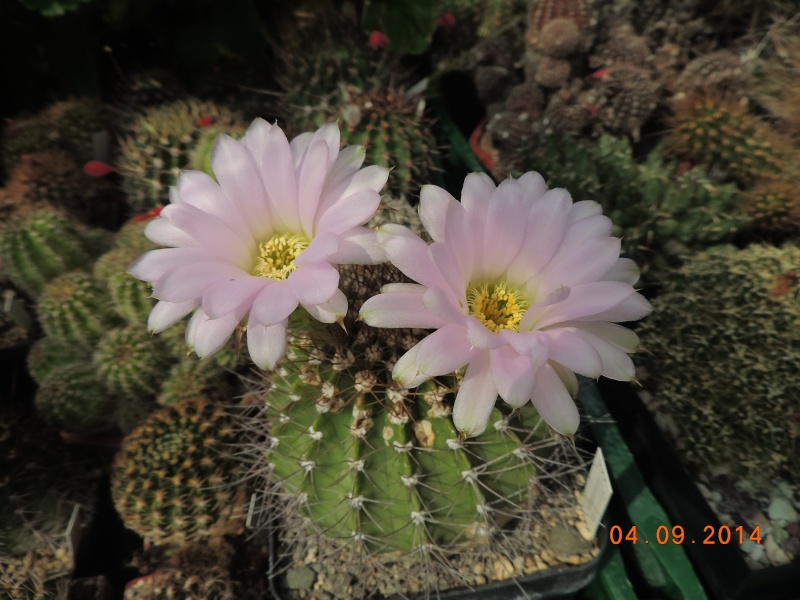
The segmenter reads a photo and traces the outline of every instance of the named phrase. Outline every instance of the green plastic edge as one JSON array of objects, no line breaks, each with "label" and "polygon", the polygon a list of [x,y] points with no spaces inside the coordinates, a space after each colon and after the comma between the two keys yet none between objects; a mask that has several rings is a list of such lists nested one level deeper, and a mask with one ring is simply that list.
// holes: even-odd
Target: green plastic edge
[{"label": "green plastic edge", "polygon": [[600,567],[595,578],[583,592],[583,597],[589,600],[638,600],[637,596],[631,583],[628,578],[621,552],[617,547],[609,546],[606,557]]},{"label": "green plastic edge", "polygon": [[[660,525],[672,526],[668,516],[647,486],[632,454],[623,439],[618,428],[609,413],[596,384],[590,380],[582,380],[578,397],[588,417],[587,421],[598,445],[602,448],[614,491],[622,501],[632,524],[641,532],[655,532]],[[707,596],[683,548],[678,545],[645,545],[640,543],[633,546],[633,552],[638,568],[648,585],[661,592],[666,600],[706,600]]]}]

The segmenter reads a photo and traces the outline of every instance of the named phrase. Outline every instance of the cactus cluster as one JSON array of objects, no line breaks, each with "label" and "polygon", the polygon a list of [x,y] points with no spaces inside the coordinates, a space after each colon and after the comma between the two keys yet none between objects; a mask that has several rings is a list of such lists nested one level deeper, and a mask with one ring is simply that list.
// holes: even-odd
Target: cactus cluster
[{"label": "cactus cluster", "polygon": [[126,587],[124,594],[124,600],[172,600],[178,598],[182,600],[234,600],[236,597],[234,584],[219,568],[200,574],[189,572],[179,569],[161,569],[155,573],[132,581]]},{"label": "cactus cluster", "polygon": [[246,126],[239,114],[214,103],[195,100],[181,100],[168,104],[148,109],[131,125],[128,134],[122,139],[118,167],[123,176],[123,187],[127,194],[129,204],[135,213],[146,211],[169,201],[169,188],[174,184],[181,169],[197,169],[212,174],[210,167],[210,154],[217,135],[221,133],[238,136],[244,133]]},{"label": "cactus cluster", "polygon": [[237,470],[237,462],[233,455],[236,436],[229,411],[201,397],[185,399],[153,413],[126,438],[112,468],[112,494],[115,505],[126,526],[139,534],[146,540],[157,545],[178,546],[241,530],[243,526],[243,490],[233,485]]},{"label": "cactus cluster", "polygon": [[654,311],[637,331],[647,352],[642,357],[648,373],[646,385],[655,391],[653,408],[689,462],[769,484],[778,476],[796,485],[799,481],[797,466],[800,462],[800,449],[789,425],[800,417],[798,389],[795,384],[800,345],[800,308],[797,270],[800,263],[800,249],[792,245],[777,247],[752,245],[740,250],[730,247],[695,257],[667,280],[662,293],[653,301]]},{"label": "cactus cluster", "polygon": [[745,192],[743,205],[745,212],[750,219],[748,230],[760,238],[775,241],[800,238],[800,193],[796,181],[787,178],[771,177],[760,180],[750,189]]},{"label": "cactus cluster", "polygon": [[525,166],[540,171],[553,187],[565,187],[578,197],[596,198],[615,225],[615,235],[623,236],[623,253],[633,258],[647,270],[651,265],[662,266],[675,262],[691,248],[703,248],[729,240],[746,225],[747,219],[742,212],[740,192],[731,184],[713,184],[703,169],[698,167],[684,172],[681,166],[666,160],[660,149],[654,149],[642,165],[634,161],[630,141],[604,134],[595,142],[583,142],[569,136],[548,137],[545,144],[529,151]]}]

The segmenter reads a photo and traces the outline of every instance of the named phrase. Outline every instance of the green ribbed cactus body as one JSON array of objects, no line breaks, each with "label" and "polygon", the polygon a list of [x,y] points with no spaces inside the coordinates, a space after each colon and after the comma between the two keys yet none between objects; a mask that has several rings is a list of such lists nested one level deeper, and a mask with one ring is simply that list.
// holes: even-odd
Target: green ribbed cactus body
[{"label": "green ribbed cactus body", "polygon": [[85,238],[70,222],[62,217],[47,211],[39,211],[4,229],[0,235],[0,257],[6,271],[13,282],[28,293],[34,296],[38,295],[49,281],[57,276],[75,269],[85,268],[92,261]]},{"label": "green ribbed cactus body", "polygon": [[430,543],[440,547],[479,542],[487,536],[497,516],[513,514],[514,507],[525,506],[529,481],[537,472],[531,458],[532,448],[551,434],[541,423],[525,436],[496,408],[489,429],[476,439],[462,440],[452,423],[447,388],[431,381],[412,392],[386,387],[385,383],[373,381],[367,373],[321,365],[316,367],[290,363],[273,377],[273,389],[266,394],[267,414],[273,424],[269,456],[274,474],[288,492],[303,497],[306,513],[325,535],[365,544],[370,552],[412,551]]},{"label": "green ribbed cactus body", "polygon": [[132,126],[129,135],[122,140],[119,166],[130,205],[135,212],[143,212],[169,202],[169,187],[174,185],[181,169],[195,169],[206,170],[210,175],[210,153],[217,135],[221,133],[238,136],[244,133],[246,125],[238,114],[213,103],[194,100],[176,102],[147,110]]},{"label": "green ribbed cactus body", "polygon": [[108,329],[117,323],[117,318],[111,309],[109,298],[94,282],[89,274],[78,271],[74,271],[59,276],[52,280],[42,291],[37,308],[39,319],[43,329],[47,335],[62,343],[70,343],[82,347],[90,347],[105,334]]},{"label": "green ribbed cactus body", "polygon": [[242,516],[243,498],[240,488],[232,486],[237,468],[232,445],[236,438],[227,410],[202,398],[191,398],[154,412],[127,437],[115,460],[111,475],[112,494],[116,508],[126,526],[156,545],[182,545],[204,540],[214,536],[238,531],[243,525]]},{"label": "green ribbed cactus body", "polygon": [[224,370],[219,364],[212,359],[201,360],[193,356],[183,358],[173,365],[161,383],[157,398],[158,405],[168,406],[193,397],[214,395],[216,390],[225,388],[222,378]]},{"label": "green ribbed cactus body", "polygon": [[80,355],[76,356],[75,347],[50,337],[42,337],[31,346],[27,358],[27,370],[36,382],[41,382],[54,370],[83,359]]},{"label": "green ribbed cactus body", "polygon": [[134,398],[156,394],[161,382],[168,372],[173,361],[162,341],[149,334],[144,323],[109,330],[99,341],[93,359],[100,379],[112,392],[127,398]]},{"label": "green ribbed cactus body", "polygon": [[128,584],[125,589],[124,600],[172,600],[178,598],[182,600],[232,600],[237,597],[233,583],[221,569],[210,569],[201,574],[193,571],[188,572],[178,569],[166,569],[137,579]]},{"label": "green ribbed cactus body", "polygon": [[41,417],[53,426],[66,431],[77,433],[92,433],[111,429],[116,399],[108,393],[105,387],[98,379],[95,366],[86,357],[86,361],[73,363],[53,370],[40,383],[35,399],[36,408]]},{"label": "green ribbed cactus body", "polygon": [[123,272],[119,272],[110,276],[107,281],[108,288],[115,311],[130,324],[145,324],[151,311],[157,302],[152,296],[151,286],[146,282],[141,281]]}]

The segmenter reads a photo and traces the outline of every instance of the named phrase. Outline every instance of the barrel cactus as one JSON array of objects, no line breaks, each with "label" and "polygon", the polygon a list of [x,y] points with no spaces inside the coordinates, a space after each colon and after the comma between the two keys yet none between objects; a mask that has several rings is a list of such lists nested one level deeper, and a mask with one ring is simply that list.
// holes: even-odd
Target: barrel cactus
[{"label": "barrel cactus", "polygon": [[226,409],[203,398],[194,397],[183,400],[153,413],[126,438],[112,468],[112,494],[115,505],[126,526],[154,544],[176,546],[239,531],[243,526],[243,490],[231,484],[238,464],[232,455],[236,436]]},{"label": "barrel cactus", "polygon": [[40,382],[35,399],[37,411],[44,420],[56,428],[73,433],[92,433],[110,430],[114,427],[113,415],[117,400],[97,378],[95,367],[87,360],[80,362],[74,362],[53,370]]}]

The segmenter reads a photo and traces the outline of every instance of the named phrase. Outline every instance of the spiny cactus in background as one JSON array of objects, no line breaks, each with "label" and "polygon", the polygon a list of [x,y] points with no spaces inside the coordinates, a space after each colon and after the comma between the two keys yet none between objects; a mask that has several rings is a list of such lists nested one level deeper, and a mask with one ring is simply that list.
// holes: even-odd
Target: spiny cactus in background
[{"label": "spiny cactus in background", "polygon": [[190,398],[154,412],[126,438],[112,468],[112,494],[116,508],[126,526],[153,544],[177,546],[241,530],[243,526],[243,490],[233,485],[238,463],[233,457],[233,443],[236,438],[229,414],[225,408],[201,398]]},{"label": "spiny cactus in background", "polygon": [[56,277],[43,288],[37,306],[37,313],[44,332],[58,341],[75,345],[84,348],[92,347],[109,329],[119,322],[111,309],[109,298],[94,282],[90,274],[79,271],[74,271]]},{"label": "spiny cactus in background", "polygon": [[735,233],[742,229],[747,221],[741,210],[741,198],[735,185],[713,185],[702,168],[695,168],[680,174],[681,165],[666,161],[660,149],[653,150],[643,164],[637,164],[633,158],[630,141],[604,134],[595,142],[583,142],[569,136],[548,137],[544,145],[530,149],[525,168],[540,171],[553,187],[565,187],[578,197],[594,198],[603,205],[604,213],[610,217],[615,227],[614,234],[623,238],[623,253],[637,261],[645,272],[650,265],[659,266],[673,262],[689,248],[705,247],[730,240]]},{"label": "spiny cactus in background", "polygon": [[798,419],[800,405],[796,380],[800,343],[800,303],[798,299],[800,249],[790,244],[781,248],[753,245],[741,250],[730,247],[718,252],[697,255],[667,279],[660,295],[653,300],[653,312],[637,330],[646,351],[641,358],[649,375],[644,384],[655,392],[653,408],[689,461],[712,470],[722,469],[768,484],[773,477],[783,477],[795,485],[800,482],[800,447],[786,424]]},{"label": "spiny cactus in background", "polygon": [[230,579],[228,574],[218,567],[214,567],[203,572],[188,571],[172,568],[161,569],[153,574],[139,578],[129,583],[125,589],[124,600],[172,600],[178,598],[182,600],[233,600],[238,597],[234,584]]},{"label": "spiny cactus in background", "polygon": [[100,379],[113,394],[119,397],[120,401],[156,394],[162,381],[168,372],[174,359],[169,356],[167,348],[161,339],[151,336],[142,322],[138,324],[109,330],[99,341],[93,357],[93,361]]},{"label": "spiny cactus in background", "polygon": [[[74,362],[52,370],[40,383],[35,398],[36,409],[40,416],[53,427],[73,433],[92,433],[110,430],[114,427],[113,416],[116,403],[121,400],[110,394],[97,378],[96,369],[87,356],[82,362]],[[77,355],[75,360],[81,360]]]},{"label": "spiny cactus in background", "polygon": [[85,361],[86,357],[76,353],[75,347],[69,343],[45,336],[34,342],[28,353],[27,360],[27,370],[36,382],[42,382],[50,373],[59,368],[80,361]]},{"label": "spiny cactus in background", "polygon": [[601,71],[601,75],[595,77],[593,87],[587,94],[585,102],[603,130],[619,134],[630,135],[635,142],[639,140],[641,128],[651,116],[658,103],[658,84],[652,80],[650,70],[631,65],[621,64],[612,68]]},{"label": "spiny cactus in background", "polygon": [[7,281],[3,281],[2,267],[0,265],[0,350],[12,348],[23,345],[35,336],[35,322],[27,304]]},{"label": "spiny cactus in background", "polygon": [[773,177],[759,180],[755,185],[744,194],[744,210],[750,219],[748,231],[758,237],[775,242],[779,242],[788,239],[800,239],[800,191],[796,180]]},{"label": "spiny cactus in background", "polygon": [[2,158],[6,170],[9,174],[23,155],[48,150],[61,149],[67,152],[76,162],[84,163],[95,158],[95,141],[98,136],[107,135],[106,111],[102,103],[90,98],[82,98],[56,102],[33,116],[13,121],[7,128],[3,137]]},{"label": "spiny cactus in background", "polygon": [[224,369],[214,358],[202,360],[190,355],[182,359],[171,367],[168,374],[162,380],[157,397],[158,405],[169,406],[188,398],[199,397],[205,397],[214,400],[233,390],[228,390],[224,383]]},{"label": "spiny cactus in background", "polygon": [[798,154],[790,140],[771,128],[763,121],[749,112],[746,106],[732,98],[708,94],[689,94],[673,103],[674,114],[671,118],[671,128],[666,132],[665,143],[672,153],[721,170],[730,178],[746,184],[760,178],[783,173],[791,168]]},{"label": "spiny cactus in background", "polygon": [[197,169],[210,173],[210,155],[214,141],[220,132],[235,136],[241,136],[247,127],[241,116],[225,107],[209,102],[194,100],[184,100],[149,109],[131,125],[130,130],[121,142],[121,153],[118,163],[118,167],[123,176],[123,186],[128,196],[128,202],[134,212],[143,212],[169,202],[169,187],[175,184],[178,173],[183,169]]},{"label": "spiny cactus in background", "polygon": [[[565,32],[570,31],[561,22],[564,20],[572,22],[582,38],[584,44],[589,42],[595,18],[593,14],[592,0],[534,0],[530,5],[530,12],[528,16],[528,28],[526,36],[526,43],[530,46],[534,47],[551,56],[557,56],[557,54],[552,54],[553,48],[551,41],[557,31]],[[556,21],[560,23],[555,26],[549,24]],[[575,36],[572,31],[570,37]]]},{"label": "spiny cactus in background", "polygon": [[[309,519],[315,534],[353,554],[396,556],[431,551],[443,553],[485,544],[527,504],[529,485],[558,443],[531,405],[510,416],[494,408],[491,424],[483,435],[466,441],[458,434],[451,420],[452,380],[431,380],[415,390],[405,390],[390,382],[391,367],[402,353],[419,339],[412,330],[375,330],[355,321],[360,303],[389,279],[392,267],[383,265],[346,267],[341,281],[352,306],[344,323],[349,334],[329,328],[307,331],[295,338],[286,361],[263,381],[266,391],[252,390],[251,404],[261,397],[263,414],[269,424],[266,447],[258,447],[253,469],[267,475],[267,488],[276,494],[278,519],[290,519],[298,511]],[[243,422],[243,427],[253,427],[252,420]]]},{"label": "spiny cactus in background", "polygon": [[676,91],[691,93],[701,93],[713,90],[719,93],[737,94],[746,89],[750,81],[750,73],[748,67],[741,61],[737,55],[728,50],[719,50],[698,57],[688,63],[675,84]]},{"label": "spiny cactus in background", "polygon": [[91,258],[98,253],[103,236],[94,236],[63,217],[43,209],[10,224],[0,232],[0,259],[11,281],[32,296],[37,296],[48,282],[57,276],[73,270],[87,268],[91,263]]}]

